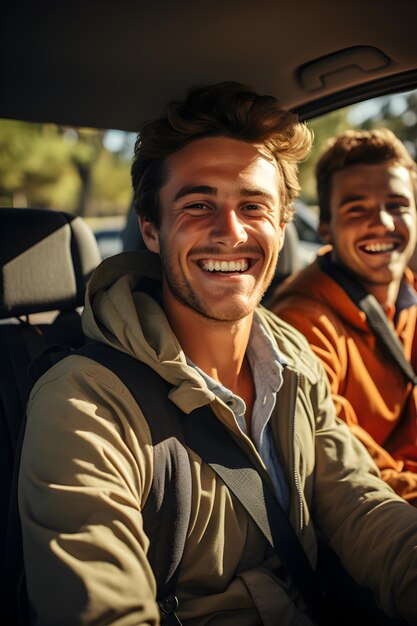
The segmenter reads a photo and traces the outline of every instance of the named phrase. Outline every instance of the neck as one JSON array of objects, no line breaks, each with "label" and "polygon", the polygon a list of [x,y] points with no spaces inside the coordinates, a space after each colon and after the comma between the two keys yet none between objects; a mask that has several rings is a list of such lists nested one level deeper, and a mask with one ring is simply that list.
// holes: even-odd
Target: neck
[{"label": "neck", "polygon": [[369,283],[362,281],[363,286],[368,292],[374,296],[379,303],[384,309],[387,308],[394,307],[397,299],[401,283],[401,279],[391,281],[388,285],[382,284],[375,284]]},{"label": "neck", "polygon": [[236,321],[220,321],[207,318],[182,304],[177,301],[174,305],[165,306],[165,312],[171,327],[187,357],[204,372],[243,399],[247,407],[246,418],[248,425],[255,397],[255,389],[252,375],[246,354],[253,318],[253,314]]},{"label": "neck", "polygon": [[167,317],[172,329],[178,340],[185,354],[200,368],[210,376],[232,390],[234,386],[233,381],[237,380],[242,370],[252,324],[252,316],[233,322],[224,322],[206,318],[194,312],[190,315],[184,316],[173,316],[166,310]]},{"label": "neck", "polygon": [[[380,305],[385,309],[394,307],[397,299],[403,275],[392,278],[388,283],[376,283],[369,281],[357,274],[352,274],[356,281],[361,284],[364,289],[370,294],[373,295]],[[351,270],[346,266],[336,257],[332,254],[331,261],[350,274]]]}]

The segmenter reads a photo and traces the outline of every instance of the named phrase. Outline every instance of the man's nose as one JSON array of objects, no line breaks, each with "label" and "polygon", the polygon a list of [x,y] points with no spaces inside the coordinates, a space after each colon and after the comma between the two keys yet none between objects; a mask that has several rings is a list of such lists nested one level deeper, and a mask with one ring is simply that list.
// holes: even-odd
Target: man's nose
[{"label": "man's nose", "polygon": [[247,235],[244,223],[236,210],[226,208],[218,212],[218,213],[215,217],[211,235],[213,243],[218,243],[230,246],[234,246],[243,243],[247,240]]},{"label": "man's nose", "polygon": [[385,228],[391,232],[395,230],[395,222],[393,217],[384,204],[381,204],[377,211],[378,215],[378,220]]}]

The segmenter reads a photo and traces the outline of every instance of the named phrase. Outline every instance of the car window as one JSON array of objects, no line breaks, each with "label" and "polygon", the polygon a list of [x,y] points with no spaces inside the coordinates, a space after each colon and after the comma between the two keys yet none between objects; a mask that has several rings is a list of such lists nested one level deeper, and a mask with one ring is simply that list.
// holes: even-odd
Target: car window
[{"label": "car window", "polygon": [[314,171],[317,159],[327,140],[335,135],[348,129],[371,129],[381,127],[386,127],[392,130],[405,145],[415,160],[417,156],[417,90],[370,99],[353,105],[336,110],[308,121],[308,125],[314,131],[314,141],[311,154],[307,161],[300,165],[301,198],[306,207],[316,207],[317,200]]},{"label": "car window", "polygon": [[0,207],[35,207],[63,211],[83,217],[95,233],[103,259],[122,250],[122,235],[131,198],[130,165],[136,134],[111,129],[105,130],[87,128],[65,127],[52,124],[37,124],[12,120],[0,120]]},{"label": "car window", "polygon": [[[24,122],[0,119],[0,207],[39,207],[63,211],[82,216],[91,227],[97,239],[103,259],[123,250],[124,231],[131,199],[130,166],[136,134],[112,129],[96,129]],[[307,259],[311,260],[321,245],[317,230],[318,212],[314,170],[318,155],[330,137],[348,128],[372,128],[386,126],[393,130],[405,144],[415,159],[417,152],[417,90],[371,99],[330,112],[307,122],[315,136],[311,155],[300,167],[301,196],[296,205],[294,225]],[[138,229],[135,220],[131,220],[128,227]]]},{"label": "car window", "polygon": [[[318,212],[315,176],[315,166],[319,155],[328,140],[335,135],[349,128],[364,129],[369,129],[381,127],[388,127],[403,141],[413,158],[417,158],[417,90],[375,98],[330,112],[307,122],[314,134],[314,141],[311,156],[300,166],[301,198],[296,204],[294,223],[302,247],[310,253],[309,260],[322,244],[317,229],[319,210]],[[410,265],[417,265],[417,260]]]}]

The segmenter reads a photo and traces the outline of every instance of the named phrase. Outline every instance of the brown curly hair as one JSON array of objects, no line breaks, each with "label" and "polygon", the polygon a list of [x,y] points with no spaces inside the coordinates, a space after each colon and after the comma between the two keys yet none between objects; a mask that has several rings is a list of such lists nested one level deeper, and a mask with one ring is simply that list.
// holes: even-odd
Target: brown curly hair
[{"label": "brown curly hair", "polygon": [[299,195],[298,163],[308,156],[312,140],[311,132],[293,113],[284,111],[273,96],[260,96],[248,87],[235,82],[225,82],[214,85],[192,88],[183,100],[170,102],[164,116],[144,124],[140,130],[136,141],[131,170],[135,211],[147,220],[159,224],[159,192],[167,177],[165,158],[194,140],[206,137],[228,137],[262,145],[270,151],[276,160],[281,176],[281,219],[283,223],[290,221],[293,213],[292,202]]},{"label": "brown curly hair", "polygon": [[417,200],[417,165],[402,142],[398,139],[392,131],[386,128],[381,128],[372,130],[348,130],[329,140],[316,165],[316,173],[317,191],[321,223],[329,223],[331,216],[330,201],[332,178],[335,173],[353,165],[375,165],[385,163],[390,163],[402,165],[409,171],[414,189],[414,194]]}]

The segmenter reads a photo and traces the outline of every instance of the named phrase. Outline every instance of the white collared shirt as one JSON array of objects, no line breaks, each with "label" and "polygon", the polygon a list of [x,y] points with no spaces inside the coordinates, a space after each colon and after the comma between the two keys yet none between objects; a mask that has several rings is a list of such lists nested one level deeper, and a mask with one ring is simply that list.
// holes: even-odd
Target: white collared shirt
[{"label": "white collared shirt", "polygon": [[247,355],[253,376],[256,394],[251,420],[251,433],[248,433],[245,418],[246,406],[244,400],[205,373],[188,359],[187,360],[203,377],[209,389],[231,409],[233,413],[238,426],[243,433],[250,436],[269,473],[275,488],[277,496],[284,510],[288,511],[290,498],[289,487],[273,439],[269,423],[271,415],[276,403],[276,396],[283,383],[282,369],[285,364],[275,345],[258,320],[254,317],[247,350]]}]

